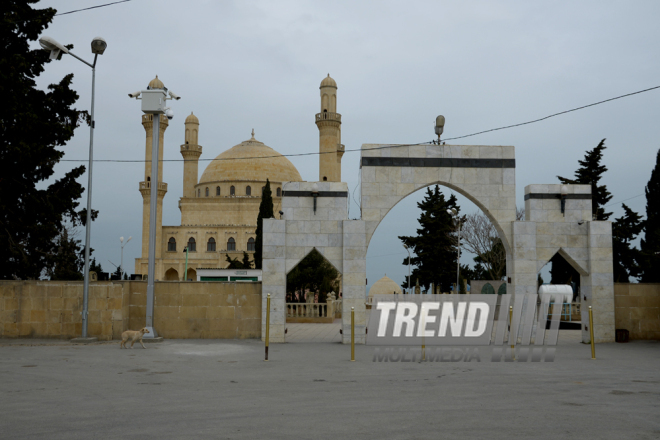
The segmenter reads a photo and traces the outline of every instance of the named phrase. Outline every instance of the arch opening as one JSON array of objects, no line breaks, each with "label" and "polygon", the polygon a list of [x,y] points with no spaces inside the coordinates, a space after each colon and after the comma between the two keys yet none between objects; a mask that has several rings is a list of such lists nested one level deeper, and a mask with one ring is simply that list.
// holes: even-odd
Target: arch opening
[{"label": "arch opening", "polygon": [[165,273],[165,277],[163,278],[167,281],[179,281],[179,275],[177,270],[173,268],[169,268]]}]

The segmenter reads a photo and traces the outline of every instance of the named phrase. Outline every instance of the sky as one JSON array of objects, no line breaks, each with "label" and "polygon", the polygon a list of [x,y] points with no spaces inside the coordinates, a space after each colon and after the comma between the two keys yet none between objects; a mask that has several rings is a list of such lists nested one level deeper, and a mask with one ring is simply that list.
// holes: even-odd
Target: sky
[{"label": "sky", "polygon": [[[124,3],[58,16],[44,34],[64,44],[74,44],[74,54],[91,61],[90,41],[99,35],[109,44],[97,63],[94,150],[94,159],[144,160],[145,137],[139,103],[126,95],[145,88],[155,75],[183,99],[170,104],[175,113],[165,136],[164,159],[181,159],[178,146],[184,142],[184,118],[193,111],[200,121],[199,143],[203,146],[202,159],[210,159],[248,138],[253,128],[257,139],[283,154],[318,152],[318,130],[313,120],[320,107],[319,83],[328,73],[338,82],[338,112],[342,114],[342,142],[349,151],[367,143],[413,143],[433,140],[435,116],[446,116],[445,139],[540,118],[554,113],[659,85],[660,59],[658,54],[660,2],[568,1],[539,2],[517,1],[290,1],[134,0]],[[523,207],[525,185],[558,183],[556,176],[572,177],[585,153],[606,138],[604,182],[612,194],[612,220],[622,214],[621,201],[644,216],[644,192],[660,145],[656,131],[660,96],[659,89],[524,126],[484,134],[456,141],[465,145],[513,145],[516,149],[516,187],[518,207]],[[134,238],[124,247],[124,268],[131,274],[140,249],[142,202],[137,183],[143,178],[144,163],[95,163],[93,169],[93,208],[101,212],[92,227],[91,243],[95,256],[107,272],[120,264],[120,236]],[[422,190],[401,201],[379,225],[367,253],[368,286],[385,274],[401,284],[408,270],[401,261],[407,255],[396,236],[415,234]],[[89,110],[91,97],[91,68],[66,54],[60,61],[51,62],[37,82],[41,89],[73,72],[73,88],[81,95],[76,108]],[[163,179],[169,186],[164,202],[163,225],[180,225],[178,200],[182,193],[183,163],[165,162]],[[82,161],[58,163],[54,179],[88,159],[89,128],[82,125],[64,149],[64,159]],[[359,153],[346,152],[342,162],[342,177],[352,194],[359,183]],[[34,7],[54,7],[61,13],[110,2],[106,0],[46,0]],[[318,180],[318,156],[290,158],[306,181]],[[349,218],[359,218],[359,188],[351,202]],[[478,208],[462,196],[458,199],[464,213],[476,212]],[[471,262],[471,255],[464,255],[462,263]],[[87,174],[79,182],[87,188]],[[200,177],[206,164],[200,162]]]}]

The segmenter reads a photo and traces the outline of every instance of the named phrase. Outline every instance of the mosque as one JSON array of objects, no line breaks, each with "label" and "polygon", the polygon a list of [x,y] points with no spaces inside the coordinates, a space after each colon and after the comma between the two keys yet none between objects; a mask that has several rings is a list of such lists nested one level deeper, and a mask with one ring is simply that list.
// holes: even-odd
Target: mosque
[{"label": "mosque", "polygon": [[[268,178],[270,182],[275,214],[280,211],[286,182],[302,182],[300,174],[294,165],[284,156],[255,138],[253,129],[252,137],[226,150],[212,160],[198,179],[198,164],[203,151],[199,142],[199,119],[192,113],[185,120],[185,143],[179,148],[183,159],[183,193],[178,202],[182,223],[178,226],[162,226],[163,201],[167,191],[167,183],[163,182],[162,161],[164,148],[160,148],[158,165],[155,280],[172,280],[197,279],[197,268],[227,268],[226,254],[241,261],[246,251],[252,261],[255,248],[255,234],[262,191]],[[316,124],[319,130],[319,181],[341,182],[341,161],[344,151],[341,141],[341,115],[336,112],[337,98],[337,83],[328,75],[320,84],[321,110],[316,116]],[[153,135],[153,114],[144,114],[141,120],[146,133],[145,164],[144,180],[138,184],[143,200],[142,253],[135,263],[135,273],[146,277],[148,262],[151,179],[151,150]],[[169,122],[165,115],[160,115],[159,143],[164,146],[164,135]],[[149,89],[165,89],[163,82],[156,77],[149,84]],[[186,259],[185,246],[188,250],[187,274],[184,278]]]}]

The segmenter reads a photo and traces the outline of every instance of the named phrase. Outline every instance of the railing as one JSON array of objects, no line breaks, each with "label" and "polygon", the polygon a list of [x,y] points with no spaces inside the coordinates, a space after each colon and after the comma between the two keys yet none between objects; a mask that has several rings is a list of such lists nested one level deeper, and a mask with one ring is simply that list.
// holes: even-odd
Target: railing
[{"label": "railing", "polygon": [[199,145],[186,144],[182,144],[180,148],[182,152],[187,151],[202,151],[202,147]]},{"label": "railing", "polygon": [[[150,189],[151,187],[151,181],[143,181],[139,183],[139,189]],[[158,182],[158,190],[162,190],[167,191],[167,183],[162,182]]]},{"label": "railing", "polygon": [[328,317],[328,307],[327,303],[287,303],[287,318],[324,318]]},{"label": "railing", "polygon": [[341,122],[341,114],[332,112],[322,112],[324,113],[320,113],[316,114],[316,121],[327,120],[332,120]]}]

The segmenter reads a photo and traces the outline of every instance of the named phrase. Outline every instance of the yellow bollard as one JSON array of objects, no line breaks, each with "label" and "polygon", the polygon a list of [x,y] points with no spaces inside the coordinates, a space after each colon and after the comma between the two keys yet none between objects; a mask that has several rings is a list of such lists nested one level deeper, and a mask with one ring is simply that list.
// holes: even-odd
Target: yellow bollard
[{"label": "yellow bollard", "polygon": [[267,294],[267,301],[266,322],[265,343],[265,361],[268,361],[269,336],[270,311],[270,294],[271,293]]},{"label": "yellow bollard", "polygon": [[512,359],[515,360],[515,350],[513,337],[514,337],[512,333],[513,329],[512,322],[512,318],[513,306],[510,306],[509,311],[509,321],[510,329],[509,336],[511,344],[512,355]]},{"label": "yellow bollard", "polygon": [[589,306],[589,320],[591,348],[592,359],[596,359],[595,352],[594,329],[593,331],[593,317],[592,308],[593,307]]},{"label": "yellow bollard", "polygon": [[355,361],[355,340],[354,336],[355,332],[355,322],[354,307],[351,307],[351,361]]}]

